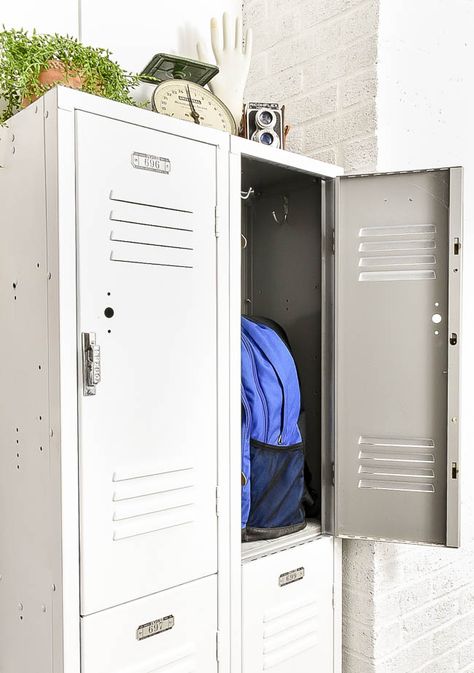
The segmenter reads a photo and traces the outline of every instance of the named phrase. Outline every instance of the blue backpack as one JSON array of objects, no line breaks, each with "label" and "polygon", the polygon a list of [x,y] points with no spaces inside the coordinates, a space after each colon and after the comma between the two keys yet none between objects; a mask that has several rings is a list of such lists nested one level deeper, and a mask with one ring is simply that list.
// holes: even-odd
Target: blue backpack
[{"label": "blue backpack", "polygon": [[241,317],[241,336],[242,376],[241,383],[242,419],[242,540],[247,541],[275,538],[304,528],[306,524],[303,503],[305,492],[305,470],[304,445],[298,422],[301,411],[300,386],[295,362],[282,333],[278,334],[271,321],[252,319]]}]

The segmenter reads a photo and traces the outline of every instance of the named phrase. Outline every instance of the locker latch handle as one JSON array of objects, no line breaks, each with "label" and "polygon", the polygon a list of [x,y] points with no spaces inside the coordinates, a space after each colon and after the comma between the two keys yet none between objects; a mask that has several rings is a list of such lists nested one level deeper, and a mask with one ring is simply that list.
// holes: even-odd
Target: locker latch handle
[{"label": "locker latch handle", "polygon": [[454,255],[459,255],[460,251],[461,245],[460,239],[457,237],[455,237],[454,240]]},{"label": "locker latch handle", "polygon": [[83,392],[84,396],[96,395],[96,386],[101,382],[101,362],[100,347],[96,343],[96,333],[82,333],[82,348],[83,370]]}]

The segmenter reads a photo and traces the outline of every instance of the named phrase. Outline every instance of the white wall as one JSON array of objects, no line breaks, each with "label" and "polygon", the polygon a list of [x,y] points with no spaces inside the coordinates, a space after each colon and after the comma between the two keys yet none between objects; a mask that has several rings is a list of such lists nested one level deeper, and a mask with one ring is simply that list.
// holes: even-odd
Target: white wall
[{"label": "white wall", "polygon": [[165,2],[158,0],[133,0],[125,2],[117,0],[31,0],[2,0],[0,7],[0,26],[31,29],[35,28],[40,32],[56,32],[79,36],[84,43],[110,48],[122,67],[136,71],[141,69],[156,52],[178,53],[190,57],[196,57],[195,46],[198,37],[208,39],[210,17],[220,15],[227,10],[236,16],[241,10],[240,0],[172,0]]}]

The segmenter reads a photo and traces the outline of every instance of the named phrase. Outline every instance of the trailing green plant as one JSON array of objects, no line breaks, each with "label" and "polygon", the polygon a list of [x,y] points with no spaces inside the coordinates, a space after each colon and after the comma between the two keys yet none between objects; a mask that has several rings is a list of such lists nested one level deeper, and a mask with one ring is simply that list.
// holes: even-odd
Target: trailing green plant
[{"label": "trailing green plant", "polygon": [[0,97],[6,101],[6,108],[0,112],[0,125],[23,106],[39,97],[58,82],[44,84],[40,81],[48,70],[59,67],[64,74],[64,85],[68,85],[68,78],[76,79],[81,83],[73,85],[83,91],[128,104],[135,104],[129,91],[140,82],[138,76],[122,69],[120,65],[111,59],[111,52],[107,49],[85,46],[75,38],[69,36],[28,33],[24,30],[6,30],[4,26],[0,34]]}]

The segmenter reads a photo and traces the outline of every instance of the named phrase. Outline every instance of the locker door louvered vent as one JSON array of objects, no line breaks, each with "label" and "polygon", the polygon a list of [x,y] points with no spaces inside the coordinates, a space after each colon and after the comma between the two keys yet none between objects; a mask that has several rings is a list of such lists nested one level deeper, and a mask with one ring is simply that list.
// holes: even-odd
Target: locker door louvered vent
[{"label": "locker door louvered vent", "polygon": [[404,439],[360,437],[359,442],[359,488],[405,491],[429,493],[434,493],[435,489],[434,482],[435,474],[433,468],[435,461],[435,448],[433,440],[427,439]]},{"label": "locker door louvered vent", "polygon": [[434,253],[436,246],[436,226],[432,224],[415,224],[411,225],[373,226],[364,227],[359,230],[359,281],[365,282],[369,281],[430,280],[436,280],[436,257]]},{"label": "locker door louvered vent", "polygon": [[126,673],[161,673],[198,673],[197,663],[195,653],[195,648],[187,647],[172,650],[167,652],[158,658],[151,659],[141,663],[137,666],[134,666],[133,669],[127,668]]},{"label": "locker door louvered vent", "polygon": [[194,472],[192,467],[186,467],[157,473],[135,475],[115,473],[113,477],[113,539],[116,541],[147,534],[192,523],[194,519],[195,496],[194,491]]},{"label": "locker door louvered vent", "polygon": [[318,645],[318,617],[319,609],[316,602],[301,602],[299,603],[287,604],[278,609],[266,613],[263,618],[263,669],[268,670]]},{"label": "locker door louvered vent", "polygon": [[169,652],[165,655],[154,661],[150,661],[146,664],[137,669],[134,669],[133,673],[198,673],[196,659],[193,652],[190,651],[190,648],[182,648],[173,652]]},{"label": "locker door louvered vent", "polygon": [[167,207],[157,203],[145,202],[118,194],[112,191],[109,198],[111,206],[110,215],[110,261],[187,269],[193,268],[194,258],[194,244],[193,211]]}]

